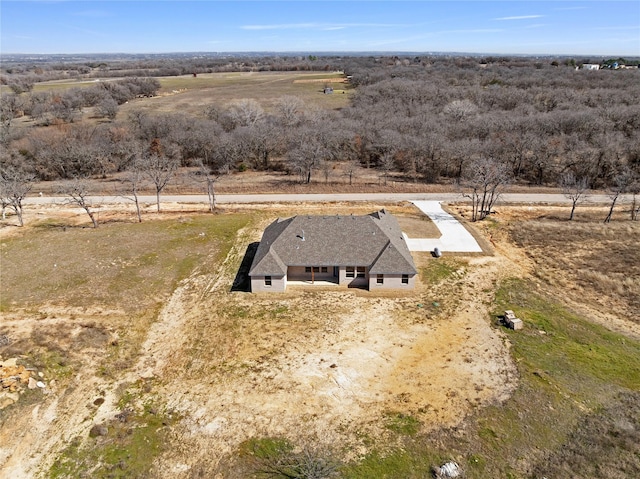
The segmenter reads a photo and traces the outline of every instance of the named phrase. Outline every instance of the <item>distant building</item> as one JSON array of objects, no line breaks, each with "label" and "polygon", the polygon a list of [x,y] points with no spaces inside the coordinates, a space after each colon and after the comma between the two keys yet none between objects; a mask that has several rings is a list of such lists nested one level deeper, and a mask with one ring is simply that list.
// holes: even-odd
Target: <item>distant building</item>
[{"label": "distant building", "polygon": [[346,215],[314,216],[301,215],[286,219],[277,219],[265,229],[249,272],[252,292],[284,292],[288,281],[303,281],[311,283],[319,281],[370,289],[413,289],[417,272],[410,252],[406,244],[397,220],[384,210],[362,216]]},{"label": "distant building", "polygon": [[600,69],[600,65],[598,64],[583,64],[581,68],[585,70],[598,70]]}]

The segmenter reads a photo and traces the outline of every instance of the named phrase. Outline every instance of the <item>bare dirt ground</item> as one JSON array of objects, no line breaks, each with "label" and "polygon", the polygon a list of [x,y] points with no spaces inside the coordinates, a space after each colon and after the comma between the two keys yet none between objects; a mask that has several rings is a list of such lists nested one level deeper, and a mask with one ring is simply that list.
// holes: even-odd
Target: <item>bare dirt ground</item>
[{"label": "bare dirt ground", "polygon": [[[159,393],[185,418],[176,430],[177,442],[183,447],[164,456],[157,468],[176,472],[198,466],[199,457],[184,456],[183,450],[206,448],[209,465],[233,452],[241,441],[256,436],[281,436],[318,441],[328,444],[350,444],[352,455],[362,451],[356,433],[376,437],[384,434],[382,417],[388,412],[396,411],[417,416],[427,429],[456,424],[474,407],[507,398],[516,381],[515,370],[508,357],[508,345],[487,323],[486,297],[477,292],[489,287],[501,268],[498,258],[479,258],[470,262],[458,291],[469,299],[458,313],[432,317],[416,305],[416,297],[378,297],[346,291],[295,291],[277,299],[228,294],[225,286],[230,278],[221,278],[217,281],[200,280],[189,296],[202,297],[202,303],[187,302],[181,312],[178,336],[188,343],[193,335],[218,337],[215,346],[223,350],[204,360],[209,354],[201,350],[199,364],[184,355],[185,345],[178,341],[168,349],[162,339],[163,322],[154,324],[144,354],[154,360],[140,363],[139,374],[156,376],[163,383]],[[207,312],[221,303],[230,308],[270,310],[274,306],[296,312],[297,317],[266,319],[266,324],[242,324],[251,338],[228,338]],[[224,378],[205,373],[216,362],[224,369]],[[175,376],[175,371],[189,366],[190,373]]]},{"label": "bare dirt ground", "polygon": [[[503,232],[484,224],[474,231],[488,246],[486,255],[455,255],[457,269],[439,282],[420,281],[411,294],[374,294],[361,290],[295,287],[280,296],[229,291],[248,245],[257,240],[271,217],[239,230],[233,249],[216,271],[196,270],[179,285],[161,307],[157,317],[144,331],[141,348],[126,367],[110,376],[97,374],[105,351],[99,347],[83,349],[83,365],[63,387],[49,382],[42,397],[29,399],[5,416],[0,434],[0,477],[16,479],[44,475],[62,449],[75,437],[87,438],[92,426],[110,419],[121,411],[118,403],[124,389],[133,384],[144,384],[148,394],[180,418],[171,428],[168,446],[155,463],[154,477],[194,477],[195,471],[214,477],[243,440],[253,437],[280,436],[323,443],[349,445],[343,454],[351,458],[363,453],[371,442],[389,438],[383,419],[390,413],[410,414],[419,420],[424,431],[457,424],[476,408],[507,399],[517,384],[517,371],[510,357],[507,337],[490,325],[489,310],[497,282],[504,278],[532,274],[536,263]],[[35,313],[1,311],[3,332],[15,339],[30,337],[37,328],[67,328],[68,343],[58,347],[73,348],[73,339],[92,321],[102,321],[107,341],[115,340],[115,324],[122,320],[122,312],[44,305]],[[434,259],[424,252],[415,255],[418,267],[427,267]],[[325,211],[346,205],[305,205],[309,209]],[[262,209],[285,214],[288,207],[266,205]],[[67,220],[77,218],[69,211],[57,206],[59,215]],[[9,237],[15,229],[0,229],[0,239]],[[411,217],[408,207],[396,206],[397,212]],[[413,228],[421,227],[414,218],[407,223]],[[357,205],[364,210],[379,205]],[[111,331],[108,318],[115,318]],[[256,205],[237,208],[255,209]]]}]

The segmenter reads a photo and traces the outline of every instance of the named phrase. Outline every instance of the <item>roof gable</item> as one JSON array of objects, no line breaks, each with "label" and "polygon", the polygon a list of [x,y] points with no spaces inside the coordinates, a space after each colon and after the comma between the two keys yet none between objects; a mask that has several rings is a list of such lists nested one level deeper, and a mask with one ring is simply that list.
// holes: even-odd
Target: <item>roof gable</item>
[{"label": "roof gable", "polygon": [[413,274],[417,273],[412,260],[408,261],[406,257],[395,246],[390,240],[386,247],[382,249],[379,255],[371,266],[369,272],[372,274]]},{"label": "roof gable", "polygon": [[274,243],[291,222],[294,218],[284,219],[278,218],[265,229],[262,238],[255,255],[248,275],[284,275],[287,271],[287,266],[272,248]]}]

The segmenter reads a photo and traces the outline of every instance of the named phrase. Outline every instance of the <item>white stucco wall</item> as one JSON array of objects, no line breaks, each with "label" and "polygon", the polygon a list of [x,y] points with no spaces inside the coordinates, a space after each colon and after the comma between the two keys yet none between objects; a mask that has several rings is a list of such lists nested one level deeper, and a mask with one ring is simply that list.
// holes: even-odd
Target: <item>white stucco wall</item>
[{"label": "white stucco wall", "polygon": [[265,285],[265,276],[259,276],[257,277],[251,277],[251,292],[284,292],[286,288],[286,276],[278,277],[272,276],[271,279],[272,284],[269,286]]},{"label": "white stucco wall", "polygon": [[370,276],[368,284],[369,290],[373,291],[377,290],[396,289],[402,289],[409,290],[413,289],[415,285],[416,275],[409,275],[407,284],[402,283],[402,274],[385,274],[383,280],[383,284],[377,284],[377,275],[374,274]]}]

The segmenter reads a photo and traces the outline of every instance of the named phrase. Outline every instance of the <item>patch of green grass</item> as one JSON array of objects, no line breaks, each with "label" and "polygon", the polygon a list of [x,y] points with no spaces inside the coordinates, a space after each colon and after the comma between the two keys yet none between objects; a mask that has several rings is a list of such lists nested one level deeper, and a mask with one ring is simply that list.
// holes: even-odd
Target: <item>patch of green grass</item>
[{"label": "patch of green grass", "polygon": [[149,220],[142,223],[115,223],[105,224],[96,229],[66,228],[38,228],[26,230],[24,234],[3,240],[1,252],[3,281],[0,285],[0,306],[6,311],[13,305],[21,307],[50,303],[81,307],[106,305],[110,309],[122,309],[131,312],[151,307],[160,299],[171,292],[179,281],[189,276],[197,268],[205,272],[226,256],[233,245],[237,231],[251,221],[251,214],[192,215],[188,220]]},{"label": "patch of green grass", "polygon": [[421,422],[413,416],[399,412],[390,412],[386,414],[385,421],[385,428],[398,434],[411,436],[417,434],[421,427]]},{"label": "patch of green grass", "polygon": [[444,258],[442,257],[428,262],[426,267],[420,269],[421,279],[426,284],[434,285],[438,284],[452,277],[462,270],[467,263],[463,261],[455,258]]},{"label": "patch of green grass", "polygon": [[343,468],[340,478],[347,479],[420,479],[432,477],[432,465],[440,462],[438,454],[428,451],[423,451],[417,455],[414,451],[400,449],[395,449],[385,453],[376,450],[372,451],[360,460]]},{"label": "patch of green grass", "polygon": [[74,367],[70,364],[69,360],[63,352],[59,351],[51,351],[43,349],[38,349],[30,354],[25,358],[20,361],[28,367],[33,367],[42,372],[48,380],[54,379],[59,380],[67,379],[73,375],[74,371]]},{"label": "patch of green grass", "polygon": [[275,319],[280,317],[285,316],[289,313],[289,309],[288,305],[284,304],[280,304],[275,307],[270,311],[270,315],[272,319]]},{"label": "patch of green grass", "polygon": [[640,389],[640,343],[582,318],[568,311],[564,307],[537,294],[533,285],[519,280],[512,280],[505,283],[497,292],[496,301],[500,312],[504,309],[513,309],[525,324],[525,330],[509,333],[513,344],[513,352],[523,371],[530,374],[536,373],[567,393],[588,397],[593,388],[606,388],[614,386],[636,390]]}]

